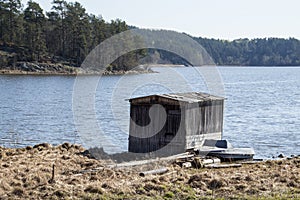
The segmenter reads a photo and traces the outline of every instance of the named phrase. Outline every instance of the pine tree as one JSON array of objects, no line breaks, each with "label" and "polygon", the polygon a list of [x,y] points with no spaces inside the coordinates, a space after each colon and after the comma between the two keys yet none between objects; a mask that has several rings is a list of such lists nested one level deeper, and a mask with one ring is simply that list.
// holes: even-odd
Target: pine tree
[{"label": "pine tree", "polygon": [[1,17],[1,30],[0,32],[1,40],[6,41],[10,43],[17,43],[20,36],[17,34],[20,33],[21,23],[20,19],[19,21],[19,17],[21,6],[21,1],[19,0],[0,0],[0,4],[1,8],[0,7]]},{"label": "pine tree", "polygon": [[107,26],[104,20],[103,20],[102,16],[98,16],[98,17],[94,15],[90,15],[89,17],[91,34],[91,38],[89,46],[89,49],[92,49],[98,45],[106,39],[108,34],[107,33]]},{"label": "pine tree", "polygon": [[43,11],[38,3],[31,1],[28,2],[28,7],[25,9],[24,14],[25,25],[26,37],[26,45],[28,48],[31,55],[31,60],[35,60],[40,61],[41,57],[41,55],[45,54],[46,50],[44,31],[43,29],[45,22],[45,17],[43,13]]},{"label": "pine tree", "polygon": [[56,14],[57,20],[56,24],[58,27],[59,33],[58,35],[60,43],[59,46],[59,52],[60,56],[65,57],[65,44],[66,32],[65,34],[66,26],[65,20],[66,12],[66,8],[67,2],[63,0],[53,0],[52,5],[53,3],[52,11],[53,9],[52,15],[53,17],[53,14]]},{"label": "pine tree", "polygon": [[66,50],[68,57],[70,57],[75,63],[78,67],[86,56],[89,50],[89,48],[88,44],[90,40],[90,32],[89,17],[85,10],[80,3],[76,2],[74,3],[70,3],[66,5],[67,9],[66,14],[66,25],[67,23],[66,29],[68,37],[67,36],[66,43]]}]

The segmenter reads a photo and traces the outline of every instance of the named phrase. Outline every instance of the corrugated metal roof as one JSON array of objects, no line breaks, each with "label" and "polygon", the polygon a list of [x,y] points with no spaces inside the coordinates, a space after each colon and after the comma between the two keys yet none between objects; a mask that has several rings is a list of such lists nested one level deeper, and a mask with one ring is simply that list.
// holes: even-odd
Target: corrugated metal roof
[{"label": "corrugated metal roof", "polygon": [[145,98],[145,99],[153,97],[160,97],[169,99],[182,102],[192,103],[208,101],[220,100],[224,100],[225,98],[212,95],[206,93],[194,92],[191,92],[187,93],[177,93],[163,94],[159,94],[141,97],[133,98],[128,100],[131,102],[135,100],[141,100]]}]

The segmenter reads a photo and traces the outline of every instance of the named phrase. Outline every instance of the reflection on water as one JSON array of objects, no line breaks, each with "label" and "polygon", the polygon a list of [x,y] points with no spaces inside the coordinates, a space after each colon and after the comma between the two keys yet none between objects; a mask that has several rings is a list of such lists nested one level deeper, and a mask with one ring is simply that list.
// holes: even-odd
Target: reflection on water
[{"label": "reflection on water", "polygon": [[[91,146],[103,145],[108,152],[127,151],[129,116],[129,102],[125,100],[132,97],[160,93],[198,91],[209,92],[200,74],[193,68],[156,68],[161,73],[120,76],[109,76],[101,77],[95,96],[95,110],[98,124],[107,138],[93,138],[87,143],[76,130],[72,109],[72,95],[75,77],[61,76],[0,76],[0,145],[8,147],[20,147],[45,142],[56,144],[64,142],[81,143]],[[220,67],[219,69],[224,83],[226,100],[224,130],[223,137],[230,140],[233,145],[237,147],[247,146],[254,147],[258,157],[269,158],[280,153],[288,155],[295,154],[300,154],[299,146],[300,136],[300,68],[266,68]]]}]

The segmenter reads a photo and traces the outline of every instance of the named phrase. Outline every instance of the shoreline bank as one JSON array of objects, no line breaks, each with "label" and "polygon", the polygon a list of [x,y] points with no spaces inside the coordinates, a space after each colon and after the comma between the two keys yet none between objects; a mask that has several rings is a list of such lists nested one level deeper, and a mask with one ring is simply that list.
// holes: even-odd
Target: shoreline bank
[{"label": "shoreline bank", "polygon": [[125,75],[143,74],[152,73],[158,73],[154,71],[144,70],[146,71],[114,71],[116,72],[107,71],[103,73],[96,73],[92,72],[82,73],[75,73],[57,72],[31,72],[15,70],[0,70],[0,76],[3,75],[23,75],[42,76],[96,76],[101,75],[106,76]]},{"label": "shoreline bank", "polygon": [[195,199],[204,198],[208,199],[223,198],[236,198],[248,199],[267,198],[275,199],[282,198],[300,198],[300,157],[296,157],[289,159],[285,159],[259,162],[254,164],[244,164],[239,168],[215,169],[208,169],[204,168],[198,169],[189,168],[189,169],[182,168],[176,164],[172,163],[161,163],[150,166],[153,169],[157,169],[163,166],[168,169],[168,173],[161,175],[151,175],[142,177],[138,174],[142,171],[149,170],[148,166],[143,166],[127,168],[111,168],[107,165],[114,163],[112,160],[96,160],[89,157],[87,152],[82,146],[66,143],[61,145],[55,146],[44,144],[18,149],[0,147],[0,198],[6,199],[11,198],[17,199],[24,198],[41,198],[45,199],[62,198],[86,198],[91,199],[100,198],[145,199],[172,199],[176,198],[181,199]]},{"label": "shoreline bank", "polygon": [[56,76],[60,75],[65,76],[89,75],[120,75],[131,74],[135,74],[156,73],[148,66],[139,66],[131,70],[125,71],[126,70],[114,71],[107,71],[109,70],[101,71],[96,71],[89,69],[83,69],[78,67],[74,67],[58,63],[38,63],[22,62],[18,62],[15,67],[4,67],[0,68],[0,75],[31,75],[52,76],[50,75]]},{"label": "shoreline bank", "polygon": [[173,65],[169,64],[171,65],[142,65],[139,67],[145,67],[145,69],[144,70],[140,68],[138,70],[120,71],[106,71],[102,73],[103,72],[88,72],[84,71],[79,68],[72,67],[72,72],[66,71],[27,71],[23,70],[5,69],[0,69],[0,76],[3,75],[18,75],[47,76],[79,76],[83,75],[90,76],[94,76],[101,75],[105,76],[124,75],[144,74],[151,73],[159,73],[154,70],[151,68],[160,67],[177,67],[175,68],[187,67],[183,65]]}]

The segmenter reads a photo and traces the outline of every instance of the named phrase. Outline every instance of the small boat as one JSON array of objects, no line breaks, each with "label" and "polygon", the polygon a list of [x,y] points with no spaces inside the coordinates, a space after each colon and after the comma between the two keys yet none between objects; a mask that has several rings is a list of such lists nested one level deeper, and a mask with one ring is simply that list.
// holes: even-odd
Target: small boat
[{"label": "small boat", "polygon": [[198,149],[199,155],[211,156],[220,158],[223,161],[227,161],[246,160],[253,160],[253,156],[255,155],[254,149],[252,148],[234,148],[228,140],[205,140],[201,148]]}]

